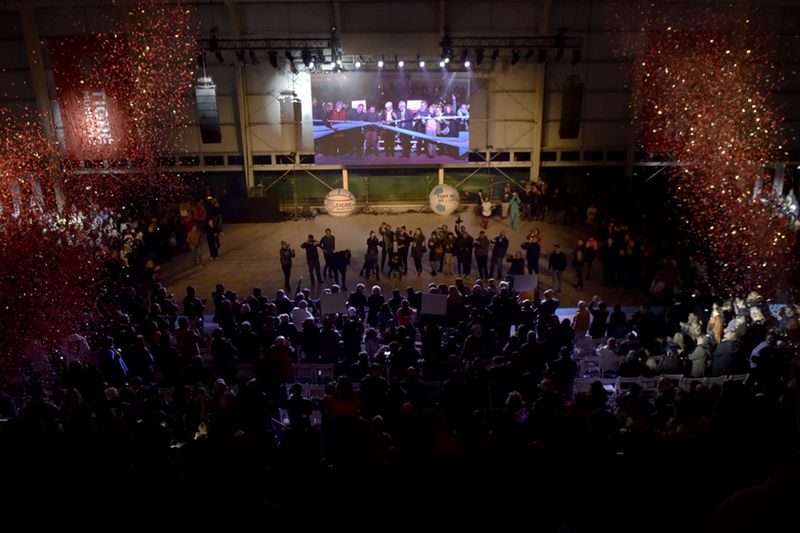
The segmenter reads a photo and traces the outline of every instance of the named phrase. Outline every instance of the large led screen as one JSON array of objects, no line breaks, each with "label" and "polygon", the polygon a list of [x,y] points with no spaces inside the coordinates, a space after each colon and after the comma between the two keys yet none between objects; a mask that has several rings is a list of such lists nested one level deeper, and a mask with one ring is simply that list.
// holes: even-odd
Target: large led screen
[{"label": "large led screen", "polygon": [[314,128],[315,162],[321,164],[366,165],[423,165],[462,162],[466,161],[469,144],[470,115],[469,106],[469,73],[437,72],[367,72],[355,71],[311,75],[312,109]]}]

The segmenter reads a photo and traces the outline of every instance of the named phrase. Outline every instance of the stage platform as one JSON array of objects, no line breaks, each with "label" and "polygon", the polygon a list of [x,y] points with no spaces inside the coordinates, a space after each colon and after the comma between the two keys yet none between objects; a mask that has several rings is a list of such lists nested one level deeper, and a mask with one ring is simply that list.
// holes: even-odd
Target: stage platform
[{"label": "stage platform", "polygon": [[[186,285],[194,285],[201,297],[209,299],[216,284],[220,283],[241,295],[250,294],[254,287],[260,287],[265,294],[271,297],[277,289],[283,289],[283,279],[278,254],[281,239],[288,241],[297,252],[292,274],[292,290],[296,287],[300,276],[305,277],[301,287],[310,287],[314,296],[331,284],[309,285],[304,251],[300,247],[310,233],[318,240],[323,236],[325,228],[330,228],[336,238],[337,249],[352,249],[352,261],[348,270],[347,285],[352,291],[360,281],[370,287],[377,282],[373,278],[367,282],[357,275],[362,267],[366,248],[365,242],[371,229],[376,231],[384,220],[395,228],[403,225],[412,230],[420,226],[427,237],[435,227],[446,224],[451,231],[454,227],[456,215],[444,217],[428,213],[408,212],[400,214],[375,215],[359,214],[344,218],[320,215],[310,219],[273,223],[224,224],[220,256],[216,261],[210,262],[205,242],[202,267],[194,267],[191,253],[182,253],[160,267],[160,279],[179,300],[184,297]],[[552,279],[546,269],[550,251],[555,244],[559,244],[571,263],[573,247],[578,239],[588,237],[589,227],[582,225],[565,226],[540,222],[524,222],[519,231],[512,230],[509,219],[492,218],[486,234],[490,239],[504,230],[510,241],[509,252],[516,252],[532,227],[538,227],[543,236],[540,264],[540,289],[550,288]],[[571,265],[563,276],[564,284],[560,297],[562,307],[575,307],[579,299],[589,300],[596,293],[610,305],[617,303],[634,307],[647,300],[642,291],[631,289],[610,289],[603,286],[601,265],[595,260],[589,281],[584,281],[584,289],[574,289],[575,275]],[[416,276],[411,263],[409,275],[400,280],[381,277],[380,283],[385,293],[394,288],[404,289],[409,285],[418,290],[426,289],[429,283],[452,283],[456,276],[431,276],[426,253],[423,263],[426,270],[421,276]],[[480,229],[479,218],[470,210],[459,213],[473,236],[477,236]],[[467,283],[474,281],[476,272],[473,260],[473,272]]]}]

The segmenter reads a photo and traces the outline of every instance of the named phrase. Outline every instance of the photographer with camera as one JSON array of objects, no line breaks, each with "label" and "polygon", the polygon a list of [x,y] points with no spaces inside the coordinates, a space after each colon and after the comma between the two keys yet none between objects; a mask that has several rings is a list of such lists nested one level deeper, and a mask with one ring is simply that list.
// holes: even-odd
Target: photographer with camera
[{"label": "photographer with camera", "polygon": [[311,283],[314,284],[318,281],[322,284],[323,280],[321,273],[319,258],[319,254],[317,249],[321,245],[314,239],[313,235],[309,234],[307,241],[301,244],[301,246],[306,252],[306,256]]}]

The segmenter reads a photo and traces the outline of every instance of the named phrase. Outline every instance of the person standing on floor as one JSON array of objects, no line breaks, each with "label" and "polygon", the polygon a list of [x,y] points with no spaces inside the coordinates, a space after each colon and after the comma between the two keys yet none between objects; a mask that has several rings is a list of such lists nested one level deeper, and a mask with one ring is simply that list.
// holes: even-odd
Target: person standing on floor
[{"label": "person standing on floor", "polygon": [[194,266],[202,266],[202,233],[196,224],[191,226],[191,228],[186,237],[186,241],[192,253],[194,260]]},{"label": "person standing on floor", "polygon": [[526,242],[521,244],[521,248],[525,250],[528,272],[529,275],[533,273],[539,274],[539,260],[541,251],[541,247],[539,243],[532,232],[527,237]]},{"label": "person standing on floor", "polygon": [[302,243],[301,247],[306,251],[306,258],[309,271],[310,281],[314,285],[318,280],[321,284],[323,280],[320,269],[319,254],[317,248],[319,247],[319,243],[315,240],[313,235],[309,234],[306,242]]},{"label": "person standing on floor", "polygon": [[209,218],[206,222],[206,226],[205,231],[211,259],[213,262],[219,255],[220,242],[219,238],[220,232],[213,219]]},{"label": "person standing on floor", "polygon": [[505,231],[501,231],[499,235],[492,240],[493,246],[492,250],[491,265],[489,271],[490,278],[497,271],[497,280],[503,280],[503,262],[506,258],[509,246],[509,242],[506,236]]},{"label": "person standing on floor", "polygon": [[284,287],[287,292],[291,290],[290,280],[292,265],[292,260],[295,256],[295,252],[286,241],[281,241],[281,246],[279,254],[281,266],[285,279],[285,283]]},{"label": "person standing on floor", "polygon": [[412,240],[410,253],[414,262],[417,275],[420,276],[423,269],[422,262],[422,258],[427,249],[425,245],[426,239],[420,227],[415,229],[415,231]]},{"label": "person standing on floor", "polygon": [[586,248],[582,239],[579,239],[573,253],[573,266],[576,272],[576,288],[583,288],[583,272],[586,261]]},{"label": "person standing on floor", "polygon": [[380,271],[378,267],[378,249],[380,242],[374,231],[370,231],[369,237],[366,242],[367,246],[367,251],[365,257],[364,264],[360,273],[363,277],[369,279],[374,270],[377,280],[380,280]]},{"label": "person standing on floor", "polygon": [[553,248],[553,250],[550,255],[548,267],[551,272],[553,289],[556,293],[561,292],[562,280],[562,276],[567,266],[567,262],[565,254],[560,250],[560,246],[556,244]]},{"label": "person standing on floor", "polygon": [[475,250],[475,257],[478,270],[478,276],[487,282],[489,278],[488,263],[488,256],[491,243],[490,242],[484,231],[480,231],[478,238],[474,241],[473,245]]},{"label": "person standing on floor", "polygon": [[387,258],[394,250],[394,242],[395,234],[390,224],[382,223],[379,229],[379,233],[382,238],[381,247],[382,245],[380,269],[382,273],[385,267]]},{"label": "person standing on floor", "polygon": [[521,221],[521,201],[519,196],[517,192],[514,192],[511,197],[510,204],[510,209],[511,225],[514,230],[517,231],[520,229]]},{"label": "person standing on floor", "polygon": [[481,223],[484,230],[488,228],[488,224],[492,213],[492,204],[488,196],[481,191],[478,192],[479,196],[479,200],[481,208]]},{"label": "person standing on floor", "polygon": [[333,257],[335,250],[335,236],[333,236],[330,228],[325,228],[325,235],[321,238],[319,246],[323,251],[323,255],[325,264],[322,273],[329,279],[333,279],[333,269],[332,265],[333,261]]},{"label": "person standing on floor", "polygon": [[501,217],[504,219],[509,216],[510,206],[512,195],[512,188],[510,183],[506,182],[503,189],[501,205]]}]

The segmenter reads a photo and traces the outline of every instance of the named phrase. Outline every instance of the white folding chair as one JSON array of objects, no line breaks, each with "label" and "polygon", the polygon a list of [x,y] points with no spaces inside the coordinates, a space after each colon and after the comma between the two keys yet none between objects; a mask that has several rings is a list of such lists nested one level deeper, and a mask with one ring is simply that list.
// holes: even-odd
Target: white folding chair
[{"label": "white folding chair", "polygon": [[313,377],[314,381],[312,382],[317,385],[323,385],[330,382],[334,380],[334,364],[315,364],[312,369]]},{"label": "white folding chair", "polygon": [[314,400],[319,400],[324,399],[325,395],[325,387],[322,385],[304,385],[302,391],[303,395],[309,399]]},{"label": "white folding chair", "polygon": [[722,386],[724,382],[728,380],[727,376],[719,376],[717,377],[712,377],[707,379],[706,383],[709,385],[717,385],[721,387]]},{"label": "white folding chair", "polygon": [[601,373],[602,377],[607,378],[616,378],[618,371],[620,365],[622,361],[622,357],[611,355],[607,356],[600,356],[600,365]]},{"label": "white folding chair", "polygon": [[630,389],[633,384],[639,384],[641,378],[637,377],[633,377],[629,378],[618,377],[615,382],[615,387],[614,391],[616,396],[618,397],[629,389]]},{"label": "white folding chair", "polygon": [[309,364],[293,364],[293,378],[294,382],[304,384],[310,384],[314,383],[313,365]]},{"label": "white folding chair", "polygon": [[599,356],[587,356],[580,359],[579,377],[584,378],[597,378],[602,377],[601,370],[601,361]]},{"label": "white folding chair", "polygon": [[684,378],[683,374],[662,374],[661,377],[664,377],[669,379],[672,381],[673,385],[678,386]]},{"label": "white folding chair", "polygon": [[726,376],[727,380],[731,381],[735,381],[743,383],[745,383],[749,377],[749,374],[738,374],[734,375],[730,375]]},{"label": "white folding chair", "polygon": [[573,399],[581,394],[588,393],[591,388],[591,384],[595,381],[595,379],[589,378],[576,378],[573,383]]}]

